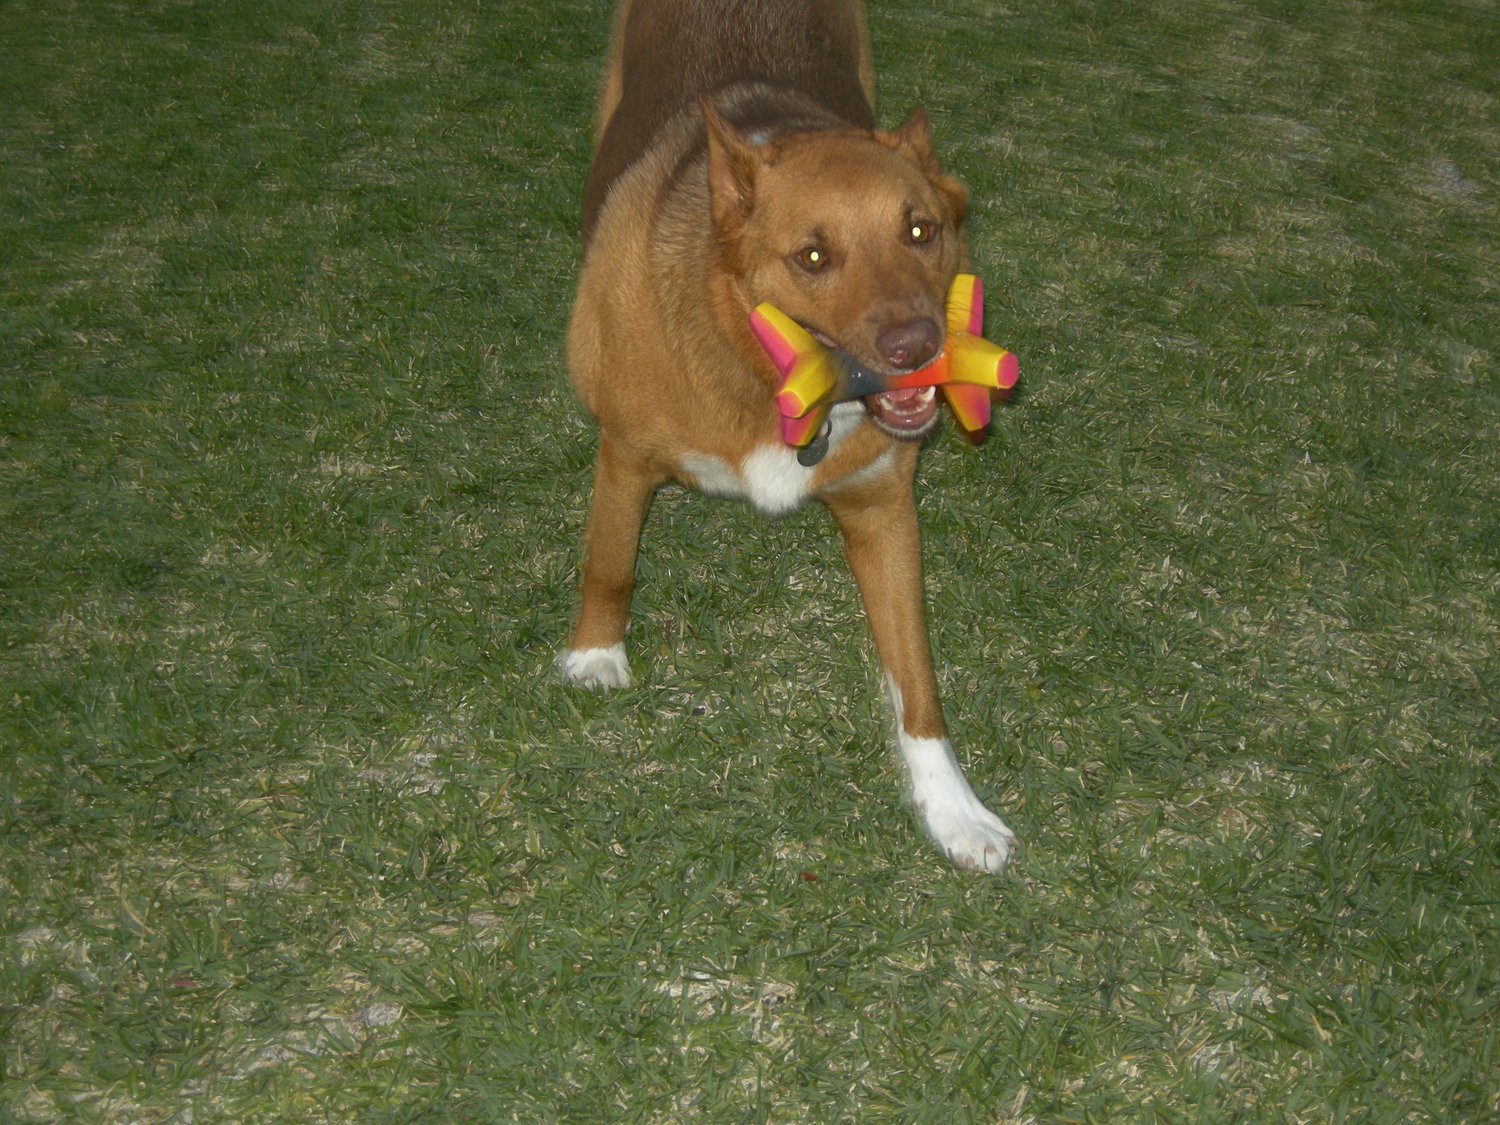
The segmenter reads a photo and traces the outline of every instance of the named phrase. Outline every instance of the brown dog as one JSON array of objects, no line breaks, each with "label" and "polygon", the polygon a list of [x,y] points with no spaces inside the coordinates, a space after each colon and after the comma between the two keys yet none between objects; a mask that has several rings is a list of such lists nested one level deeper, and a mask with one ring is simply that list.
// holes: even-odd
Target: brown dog
[{"label": "brown dog", "polygon": [[769,300],[827,344],[838,345],[875,372],[891,375],[921,367],[943,348],[945,295],[967,257],[960,230],[966,196],[934,160],[926,117],[919,110],[894,134],[873,130],[871,60],[860,0],[623,0],[618,10],[583,207],[585,258],[567,340],[574,387],[601,429],[579,619],[559,666],[567,678],[591,686],[620,687],[631,681],[623,644],[640,529],[653,491],[670,479],[779,514],[815,498],[832,512],[863,599],[896,712],[898,739],[916,807],[931,837],[959,866],[998,872],[1012,851],[1013,835],[975,796],[952,753],[941,713],[926,634],[912,482],[919,441],[935,424],[937,407],[932,389],[897,391],[835,406],[823,436],[800,458],[779,436],[773,393],[778,375],[750,332],[748,313]]}]

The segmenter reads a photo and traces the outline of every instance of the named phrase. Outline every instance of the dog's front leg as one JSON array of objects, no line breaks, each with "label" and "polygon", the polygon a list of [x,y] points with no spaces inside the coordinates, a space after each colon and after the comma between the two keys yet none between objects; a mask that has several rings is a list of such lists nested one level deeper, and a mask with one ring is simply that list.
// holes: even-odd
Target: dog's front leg
[{"label": "dog's front leg", "polygon": [[827,504],[842,532],[849,562],[860,591],[895,709],[898,743],[908,774],[914,806],[929,835],[957,867],[995,872],[1004,868],[1014,845],[1014,833],[976,797],[953,753],[940,708],[925,624],[918,530],[909,481],[894,486],[887,481],[827,498]]},{"label": "dog's front leg", "polygon": [[616,688],[629,686],[631,678],[623,642],[628,616],[640,530],[653,492],[659,481],[602,436],[595,469],[594,493],[585,538],[585,553],[580,614],[567,650],[558,662],[565,678],[592,687]]}]

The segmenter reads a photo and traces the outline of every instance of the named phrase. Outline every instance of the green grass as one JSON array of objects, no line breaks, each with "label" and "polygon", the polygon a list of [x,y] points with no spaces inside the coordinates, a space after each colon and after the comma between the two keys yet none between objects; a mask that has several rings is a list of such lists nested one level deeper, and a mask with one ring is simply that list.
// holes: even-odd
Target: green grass
[{"label": "green grass", "polygon": [[993,881],[948,871],[902,808],[873,661],[828,519],[814,510],[771,524],[736,506],[663,492],[648,526],[630,648],[640,687],[606,698],[562,687],[550,670],[571,618],[593,439],[561,371],[561,340],[578,258],[575,212],[607,19],[603,0],[402,3],[18,3],[0,21],[0,1116],[13,1121],[1472,1121],[1500,1118],[1500,780],[1500,377],[1500,27],[1488,3],[878,3],[871,12],[886,123],[926,103],[948,163],[972,188],[975,265],[988,282],[991,336],[1021,355],[1024,388],[977,452],[944,431],[925,453],[920,484],[935,646],[955,740],[979,790],[1022,835],[1013,872]]}]

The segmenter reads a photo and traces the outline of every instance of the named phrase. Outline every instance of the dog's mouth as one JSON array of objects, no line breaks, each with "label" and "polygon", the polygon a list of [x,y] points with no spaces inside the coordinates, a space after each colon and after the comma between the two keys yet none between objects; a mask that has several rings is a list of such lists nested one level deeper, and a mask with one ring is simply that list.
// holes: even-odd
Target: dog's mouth
[{"label": "dog's mouth", "polygon": [[[885,433],[900,440],[921,440],[935,427],[938,413],[938,399],[934,385],[872,392],[856,396],[863,404],[872,421]],[[891,372],[884,375],[860,362],[827,335],[814,329],[807,329],[824,346],[847,357],[853,368],[849,376],[855,387],[866,381],[871,387],[879,386],[890,376],[907,372]]]},{"label": "dog's mouth", "polygon": [[891,436],[904,440],[918,440],[927,434],[936,423],[938,408],[936,386],[900,389],[866,396],[861,399],[875,424]]}]

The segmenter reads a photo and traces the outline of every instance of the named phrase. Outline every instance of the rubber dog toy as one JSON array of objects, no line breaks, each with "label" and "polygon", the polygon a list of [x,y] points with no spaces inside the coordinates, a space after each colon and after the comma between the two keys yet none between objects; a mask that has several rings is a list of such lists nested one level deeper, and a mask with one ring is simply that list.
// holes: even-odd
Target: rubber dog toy
[{"label": "rubber dog toy", "polygon": [[829,410],[836,403],[892,390],[938,386],[960,428],[970,440],[978,440],[989,422],[993,399],[1007,396],[1019,376],[1015,355],[982,338],[982,282],[974,275],[958,274],[951,285],[946,304],[947,339],[943,350],[930,364],[909,373],[887,377],[868,370],[845,351],[823,345],[773,305],[763,302],[750,313],[750,327],[782,377],[776,395],[783,441],[792,446],[805,447],[820,433]]}]

